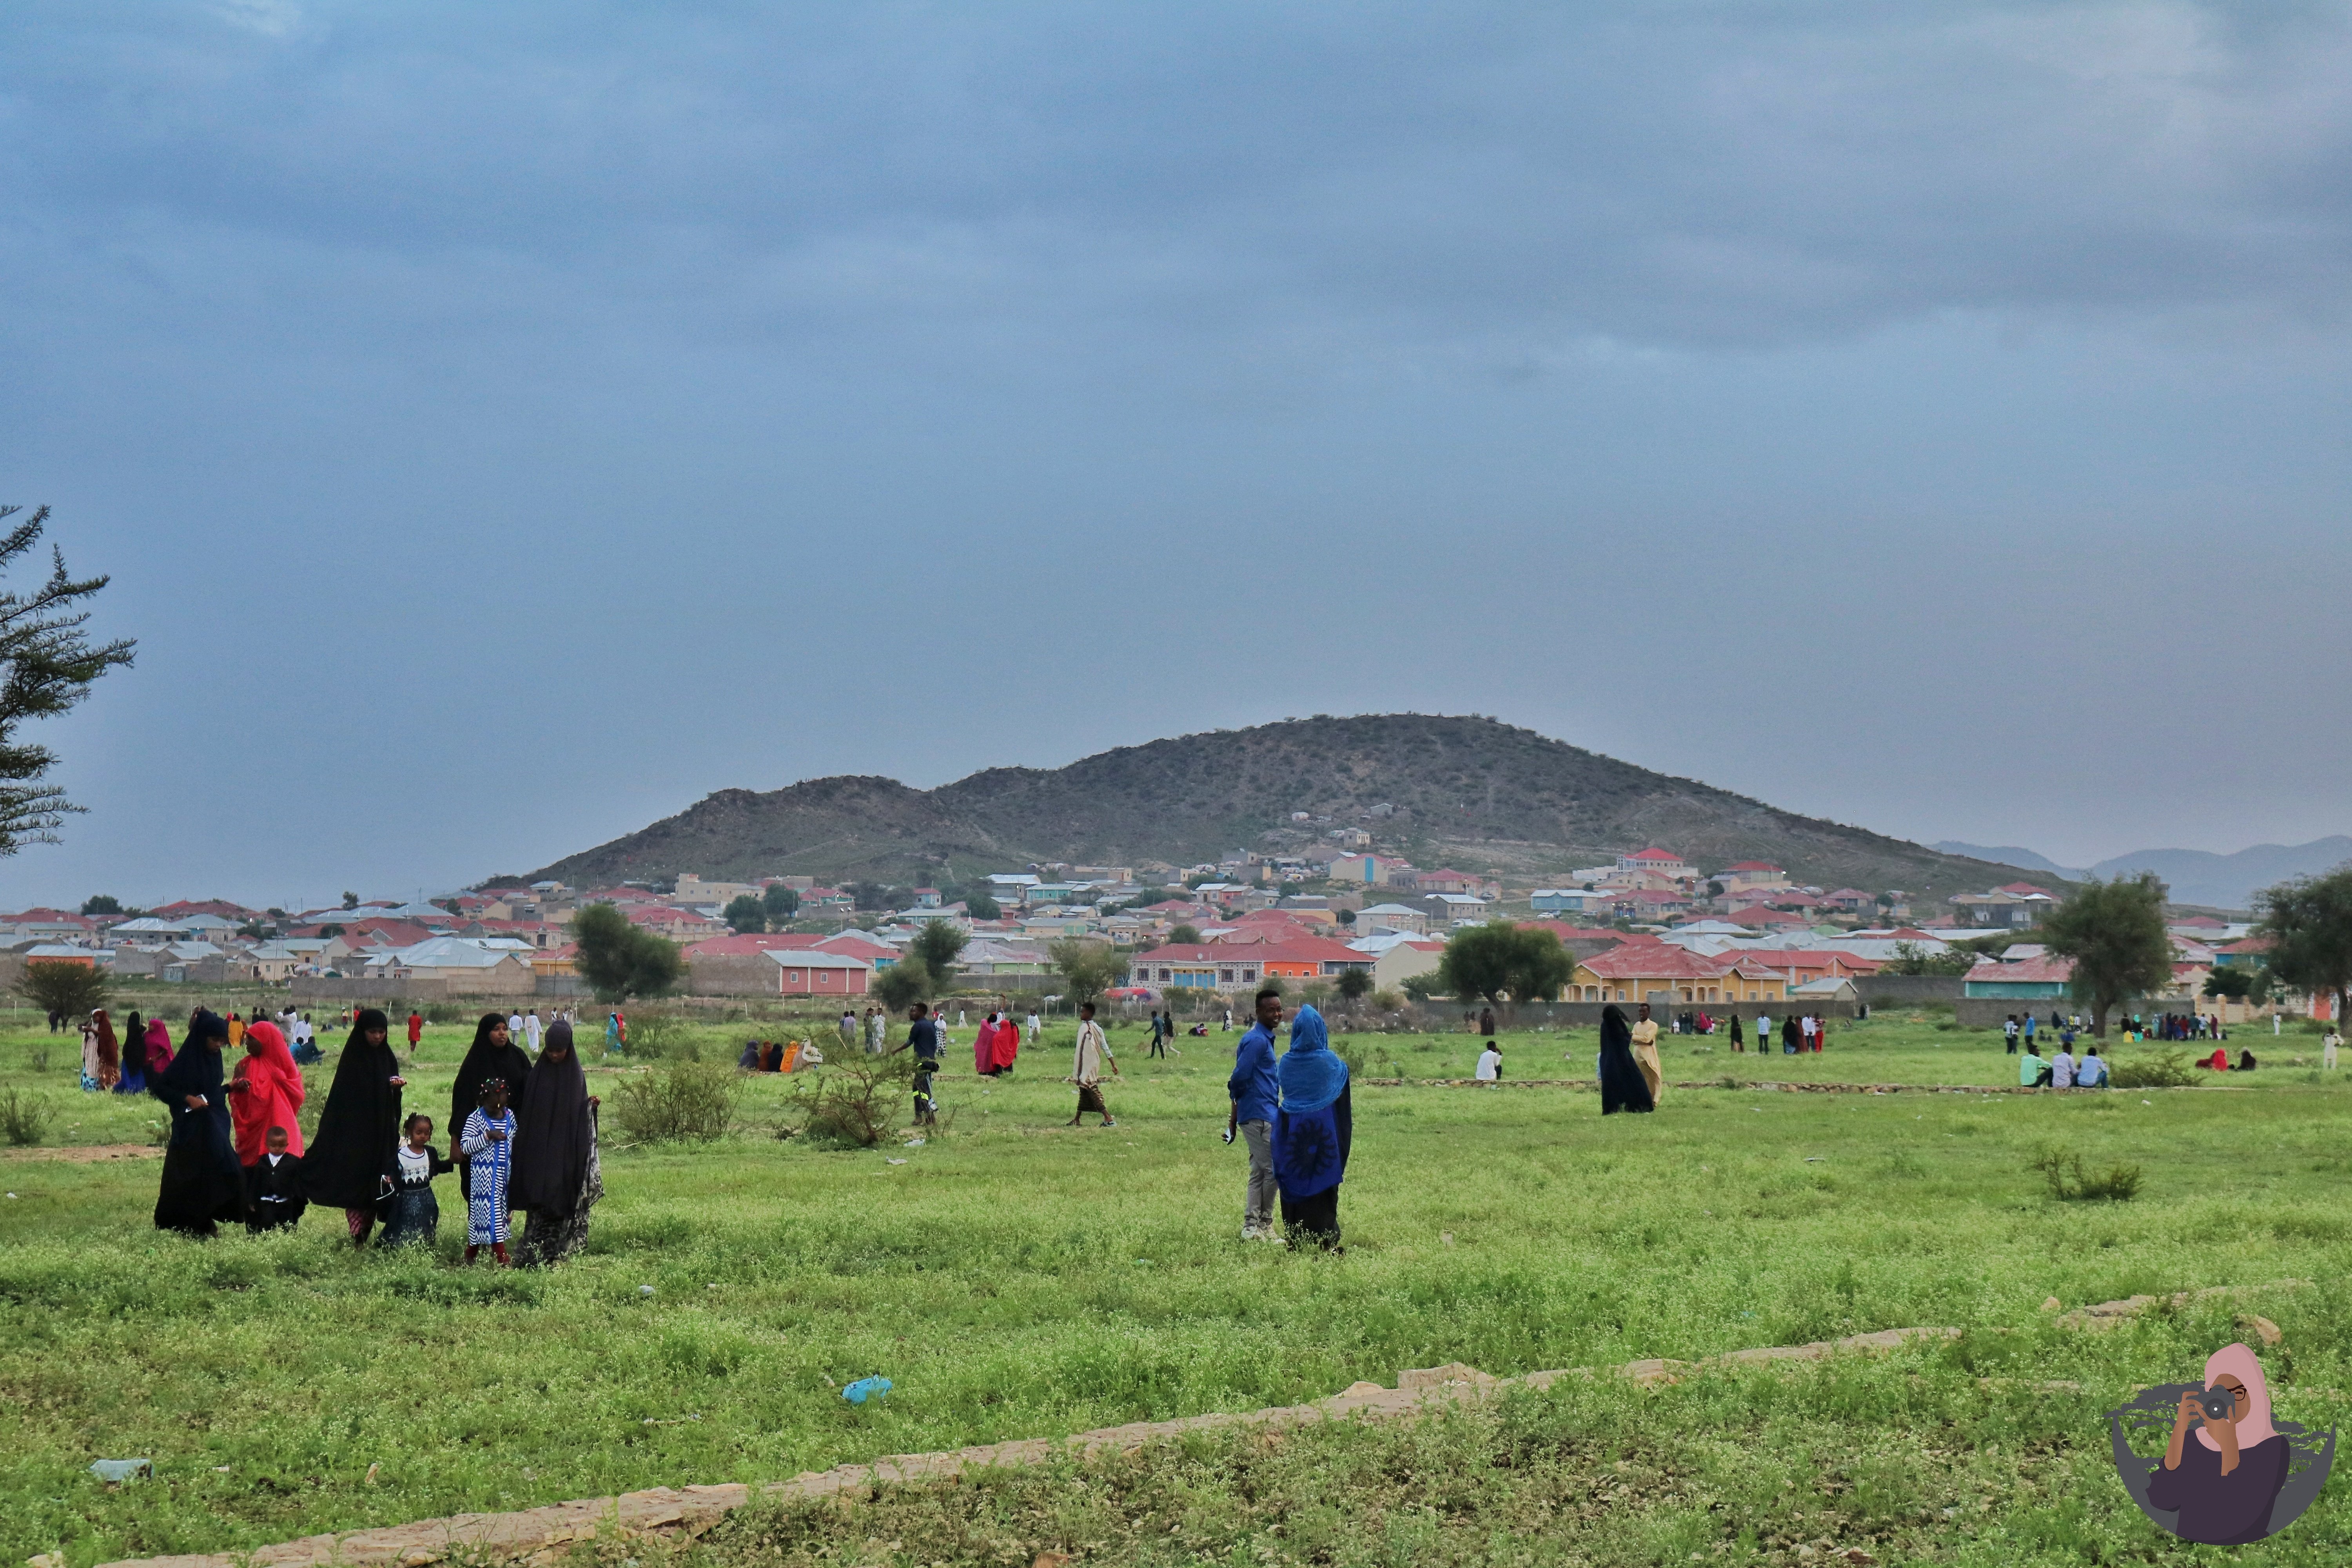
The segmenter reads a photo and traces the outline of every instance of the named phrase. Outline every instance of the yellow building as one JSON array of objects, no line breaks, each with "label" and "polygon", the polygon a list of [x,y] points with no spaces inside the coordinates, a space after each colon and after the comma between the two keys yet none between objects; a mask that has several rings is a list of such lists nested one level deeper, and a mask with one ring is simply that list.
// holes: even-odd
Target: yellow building
[{"label": "yellow building", "polygon": [[1787,977],[1747,954],[1706,955],[1665,942],[1629,942],[1577,963],[1565,1000],[1636,1004],[1646,1001],[1658,1005],[1691,1004],[1783,1001]]}]

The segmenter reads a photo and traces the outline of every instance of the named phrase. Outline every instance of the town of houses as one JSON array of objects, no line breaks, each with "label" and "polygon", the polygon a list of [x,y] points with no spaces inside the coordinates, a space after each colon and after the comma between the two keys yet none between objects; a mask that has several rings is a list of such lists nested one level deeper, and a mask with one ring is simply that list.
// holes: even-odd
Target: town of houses
[{"label": "town of houses", "polygon": [[[1853,1000],[1856,984],[1898,960],[1948,954],[1955,942],[2031,927],[2060,900],[2051,889],[2022,882],[1955,895],[1916,912],[1904,891],[1799,886],[1779,867],[1749,860],[1706,872],[1663,847],[1643,847],[1539,887],[1507,890],[1494,876],[1419,868],[1373,851],[1355,831],[1323,853],[1293,857],[1235,852],[1214,865],[1104,867],[1045,864],[975,879],[996,913],[976,916],[970,900],[917,887],[903,908],[862,910],[854,892],[802,877],[730,882],[683,875],[670,887],[489,886],[425,902],[357,901],[293,913],[205,900],[120,916],[38,909],[0,918],[0,948],[23,962],[73,962],[161,982],[286,984],[321,999],[405,989],[486,996],[582,995],[569,926],[582,907],[609,902],[635,925],[680,944],[691,994],[863,995],[929,921],[952,920],[968,934],[958,973],[978,989],[1034,990],[1050,986],[1052,942],[1070,936],[1104,941],[1130,952],[1125,996],[1155,999],[1178,989],[1231,996],[1275,981],[1310,986],[1360,970],[1377,992],[1396,992],[1435,970],[1450,933],[1501,917],[1557,933],[1576,963],[1561,1000],[1718,1004]],[[2262,942],[2248,928],[2199,916],[2174,925],[2175,994],[2210,1010],[2200,988],[2216,967],[2261,964]],[[1967,971],[1962,995],[2032,1002],[2065,994],[2069,965],[2021,941]],[[736,931],[725,918],[730,903],[786,886],[798,900],[791,930]]]}]

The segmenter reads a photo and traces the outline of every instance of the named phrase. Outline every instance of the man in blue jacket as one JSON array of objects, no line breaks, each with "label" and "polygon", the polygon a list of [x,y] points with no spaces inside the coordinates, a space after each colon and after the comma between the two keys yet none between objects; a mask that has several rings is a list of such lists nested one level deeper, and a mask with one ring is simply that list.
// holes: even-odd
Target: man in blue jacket
[{"label": "man in blue jacket", "polygon": [[1256,994],[1255,1025],[1241,1038],[1228,1088],[1232,1107],[1224,1140],[1231,1143],[1237,1130],[1246,1141],[1249,1166],[1242,1237],[1245,1240],[1279,1240],[1273,1223],[1277,1187],[1273,1161],[1272,1124],[1279,1099],[1276,1069],[1276,1037],[1284,1019],[1280,992],[1270,987]]}]

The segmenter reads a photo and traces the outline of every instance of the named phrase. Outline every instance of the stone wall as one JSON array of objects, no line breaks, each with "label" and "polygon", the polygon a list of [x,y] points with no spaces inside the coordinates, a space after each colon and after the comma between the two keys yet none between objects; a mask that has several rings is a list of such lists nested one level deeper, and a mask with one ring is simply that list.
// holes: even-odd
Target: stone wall
[{"label": "stone wall", "polygon": [[446,982],[436,979],[375,979],[298,976],[289,982],[289,995],[294,1003],[393,1002],[415,1003],[449,1000],[454,994]]},{"label": "stone wall", "polygon": [[[2030,999],[2010,998],[1964,998],[1954,1004],[1955,1020],[1967,1028],[1998,1029],[2011,1014],[2021,1016],[2030,1010],[2039,1017],[2045,1036],[2053,1011],[2063,1016],[2078,1014],[2089,1016],[2089,1006],[2063,997]],[[2216,1011],[2215,1004],[2200,999],[2178,997],[2138,1000],[2120,1005],[2110,1012],[2108,1023],[2110,1033],[2117,1026],[2119,1020],[2136,1011],[2146,1017],[2166,1014],[2210,1014]]]},{"label": "stone wall", "polygon": [[1879,1005],[1913,1004],[1927,1002],[1956,1002],[1963,998],[1965,983],[1961,976],[1912,975],[1892,975],[1880,974],[1856,978],[1853,983],[1861,1000]]},{"label": "stone wall", "polygon": [[780,996],[781,965],[764,954],[719,954],[696,958],[689,965],[687,988],[697,996]]},{"label": "stone wall", "polygon": [[[1776,1022],[1793,1012],[1848,1020],[1858,1016],[1857,1004],[1846,1002],[1797,1001],[1780,1002],[1653,1005],[1653,1017],[1664,1026],[1674,1014],[1705,1012],[1723,1028],[1735,1014],[1751,1026],[1759,1016],[1771,1016]],[[1639,1016],[1636,1003],[1561,1002],[1496,1008],[1497,1027],[1505,1030],[1597,1028],[1605,1007],[1618,1005],[1631,1022]],[[1465,1008],[1457,1003],[1410,1004],[1402,1012],[1403,1028],[1412,1033],[1460,1033]],[[1335,1001],[1324,1009],[1336,1026],[1348,1016],[1347,1010]],[[1237,1023],[1247,1015],[1244,1008],[1235,1007]],[[1397,1015],[1366,1015],[1370,1017],[1394,1018]],[[1475,1005],[1467,1009],[1475,1016],[1480,1008]]]}]

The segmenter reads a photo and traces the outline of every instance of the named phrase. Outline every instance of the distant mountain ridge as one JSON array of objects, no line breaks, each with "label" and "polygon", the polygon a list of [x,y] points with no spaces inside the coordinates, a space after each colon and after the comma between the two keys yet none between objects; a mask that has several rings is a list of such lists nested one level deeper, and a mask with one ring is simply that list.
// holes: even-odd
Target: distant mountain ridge
[{"label": "distant mountain ridge", "polygon": [[[2336,835],[2293,847],[2263,843],[2231,854],[2182,849],[2147,849],[2112,858],[2087,868],[2088,874],[2105,879],[2151,870],[2167,883],[2173,901],[2234,910],[2246,909],[2257,890],[2297,877],[2321,874],[2352,860],[2352,837]],[[1946,853],[1999,859],[2076,880],[2086,871],[2063,868],[2032,851],[2015,847],[1991,847],[1942,840],[1935,847]]]},{"label": "distant mountain ridge", "polygon": [[2085,868],[2072,868],[2062,867],[2034,850],[2016,846],[1995,847],[1975,845],[1959,841],[1943,840],[1931,847],[1940,852],[2010,865],[2072,880],[2078,880],[2090,874]]},{"label": "distant mountain ridge", "polygon": [[1196,864],[1237,848],[1294,850],[1320,841],[1327,827],[1363,827],[1386,852],[1405,854],[1420,864],[1543,879],[1655,843],[1709,870],[1750,858],[1780,864],[1801,882],[1945,896],[2014,879],[2020,868],[1964,858],[1853,826],[1797,815],[1694,781],[1670,777],[1488,719],[1405,714],[1303,720],[1173,738],[1101,752],[1055,770],[995,767],[926,792],[873,775],[819,778],[770,792],[723,789],[673,816],[529,874],[580,885],[668,879],[686,871],[714,879],[795,874],[895,882],[968,877],[1042,861]]}]

